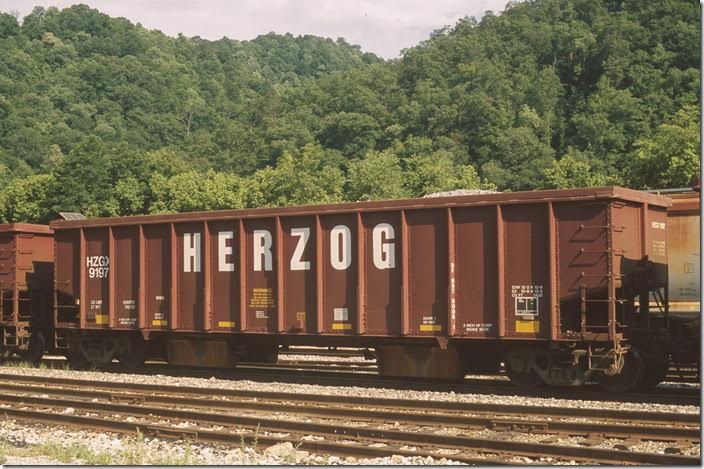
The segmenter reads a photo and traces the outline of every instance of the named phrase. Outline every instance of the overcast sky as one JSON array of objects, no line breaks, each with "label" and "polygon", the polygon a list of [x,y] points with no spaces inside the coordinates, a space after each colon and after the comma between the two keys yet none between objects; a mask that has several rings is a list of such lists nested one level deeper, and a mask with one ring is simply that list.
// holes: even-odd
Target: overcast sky
[{"label": "overcast sky", "polygon": [[0,0],[0,11],[7,12],[16,11],[23,18],[37,5],[64,8],[76,3],[85,3],[113,17],[123,16],[150,29],[158,29],[169,35],[199,36],[208,39],[218,39],[224,36],[234,39],[246,40],[273,31],[277,33],[310,34],[332,38],[343,37],[350,43],[360,45],[364,51],[373,52],[387,59],[397,57],[402,48],[411,47],[428,37],[432,31],[453,23],[465,16],[474,16],[479,20],[487,9],[497,13],[504,9],[508,0],[126,0],[85,0],[81,2],[66,0]]}]

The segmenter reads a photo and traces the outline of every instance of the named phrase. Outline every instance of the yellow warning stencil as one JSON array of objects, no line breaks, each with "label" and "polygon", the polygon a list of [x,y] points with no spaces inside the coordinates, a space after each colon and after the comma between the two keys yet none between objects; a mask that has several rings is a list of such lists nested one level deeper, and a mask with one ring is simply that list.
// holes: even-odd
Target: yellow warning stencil
[{"label": "yellow warning stencil", "polygon": [[96,314],[95,319],[96,326],[97,325],[107,325],[109,322],[109,316],[107,315],[100,315]]},{"label": "yellow warning stencil", "polygon": [[516,320],[515,328],[516,332],[525,333],[539,333],[540,329],[540,324],[538,320]]},{"label": "yellow warning stencil", "polygon": [[436,324],[424,324],[420,325],[420,331],[442,331],[442,325]]},{"label": "yellow warning stencil", "polygon": [[351,330],[352,327],[351,324],[345,323],[333,323],[332,325],[332,329],[335,330]]},{"label": "yellow warning stencil", "polygon": [[155,326],[166,326],[168,321],[166,320],[152,320],[152,325]]},{"label": "yellow warning stencil", "polygon": [[218,327],[222,327],[233,328],[235,327],[235,322],[227,321],[219,321],[218,323]]}]

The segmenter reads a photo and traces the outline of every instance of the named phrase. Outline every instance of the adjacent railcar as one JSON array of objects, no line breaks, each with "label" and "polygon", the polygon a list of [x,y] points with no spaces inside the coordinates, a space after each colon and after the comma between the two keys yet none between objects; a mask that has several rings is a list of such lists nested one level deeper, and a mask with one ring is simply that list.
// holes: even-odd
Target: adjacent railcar
[{"label": "adjacent railcar", "polygon": [[47,226],[30,224],[17,223],[0,225],[0,329],[2,333],[2,341],[0,345],[0,355],[5,359],[16,353],[31,363],[40,359],[47,345],[53,342],[53,333],[52,316],[54,287],[53,289],[54,252],[53,233]]},{"label": "adjacent railcar", "polygon": [[128,366],[138,365],[147,355],[163,357],[175,365],[234,366],[239,359],[275,360],[279,344],[375,347],[381,372],[389,375],[457,377],[468,371],[494,369],[504,360],[510,378],[518,385],[580,384],[592,376],[608,390],[623,391],[665,375],[661,358],[667,343],[667,325],[650,314],[648,296],[667,287],[667,245],[666,234],[668,198],[616,187],[573,189],[265,209],[238,210],[52,222],[56,246],[56,346],[65,350],[74,364],[99,363],[116,358]]},{"label": "adjacent railcar", "polygon": [[701,317],[701,266],[700,247],[701,241],[700,192],[691,190],[686,190],[670,194],[672,205],[668,211],[668,222],[667,231],[669,247],[668,253],[669,283],[668,313],[672,347],[670,351],[671,358],[678,368],[690,368],[699,369]]},{"label": "adjacent railcar", "polygon": [[700,235],[700,192],[689,191],[670,195],[673,204],[668,210],[668,222],[667,231],[669,246],[668,254],[669,276],[669,313],[674,316],[680,316],[684,318],[694,318],[700,315],[701,280]]}]

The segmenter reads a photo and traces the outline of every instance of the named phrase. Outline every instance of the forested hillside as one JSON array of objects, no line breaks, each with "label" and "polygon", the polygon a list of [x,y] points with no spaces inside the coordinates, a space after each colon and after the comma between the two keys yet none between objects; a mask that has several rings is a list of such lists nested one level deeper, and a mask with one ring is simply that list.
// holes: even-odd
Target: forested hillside
[{"label": "forested hillside", "polygon": [[699,169],[699,4],[693,0],[536,0],[510,4],[502,14],[485,16],[480,22],[468,17],[387,62],[342,40],[267,34],[250,41],[171,37],[81,5],[62,10],[37,8],[24,19],[0,12],[0,183],[0,221],[46,221],[54,211],[80,211],[90,216],[117,215],[419,196],[439,190],[484,187],[512,190],[616,184],[638,188],[686,186]]}]

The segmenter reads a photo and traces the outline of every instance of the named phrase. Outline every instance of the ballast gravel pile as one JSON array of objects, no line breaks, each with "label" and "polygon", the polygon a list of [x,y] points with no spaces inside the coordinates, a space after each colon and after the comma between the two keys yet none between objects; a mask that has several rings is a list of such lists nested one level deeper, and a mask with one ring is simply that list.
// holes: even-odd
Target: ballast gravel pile
[{"label": "ballast gravel pile", "polygon": [[468,403],[477,403],[559,407],[564,408],[588,408],[621,410],[642,412],[646,411],[659,412],[690,413],[699,414],[699,406],[671,405],[648,403],[636,403],[531,397],[510,395],[477,394],[391,389],[379,387],[369,388],[350,386],[330,386],[273,382],[257,382],[246,380],[226,380],[213,377],[209,378],[179,377],[159,375],[119,374],[101,372],[52,369],[20,368],[0,366],[0,372],[28,376],[52,376],[65,378],[84,379],[106,382],[123,382],[158,385],[258,391],[263,392],[271,391],[301,394],[310,394],[418,400],[426,402],[445,401]]},{"label": "ballast gravel pile", "polygon": [[490,194],[499,193],[493,190],[475,189],[457,189],[455,190],[445,191],[428,194],[422,197],[423,198],[449,197],[475,195]]}]

